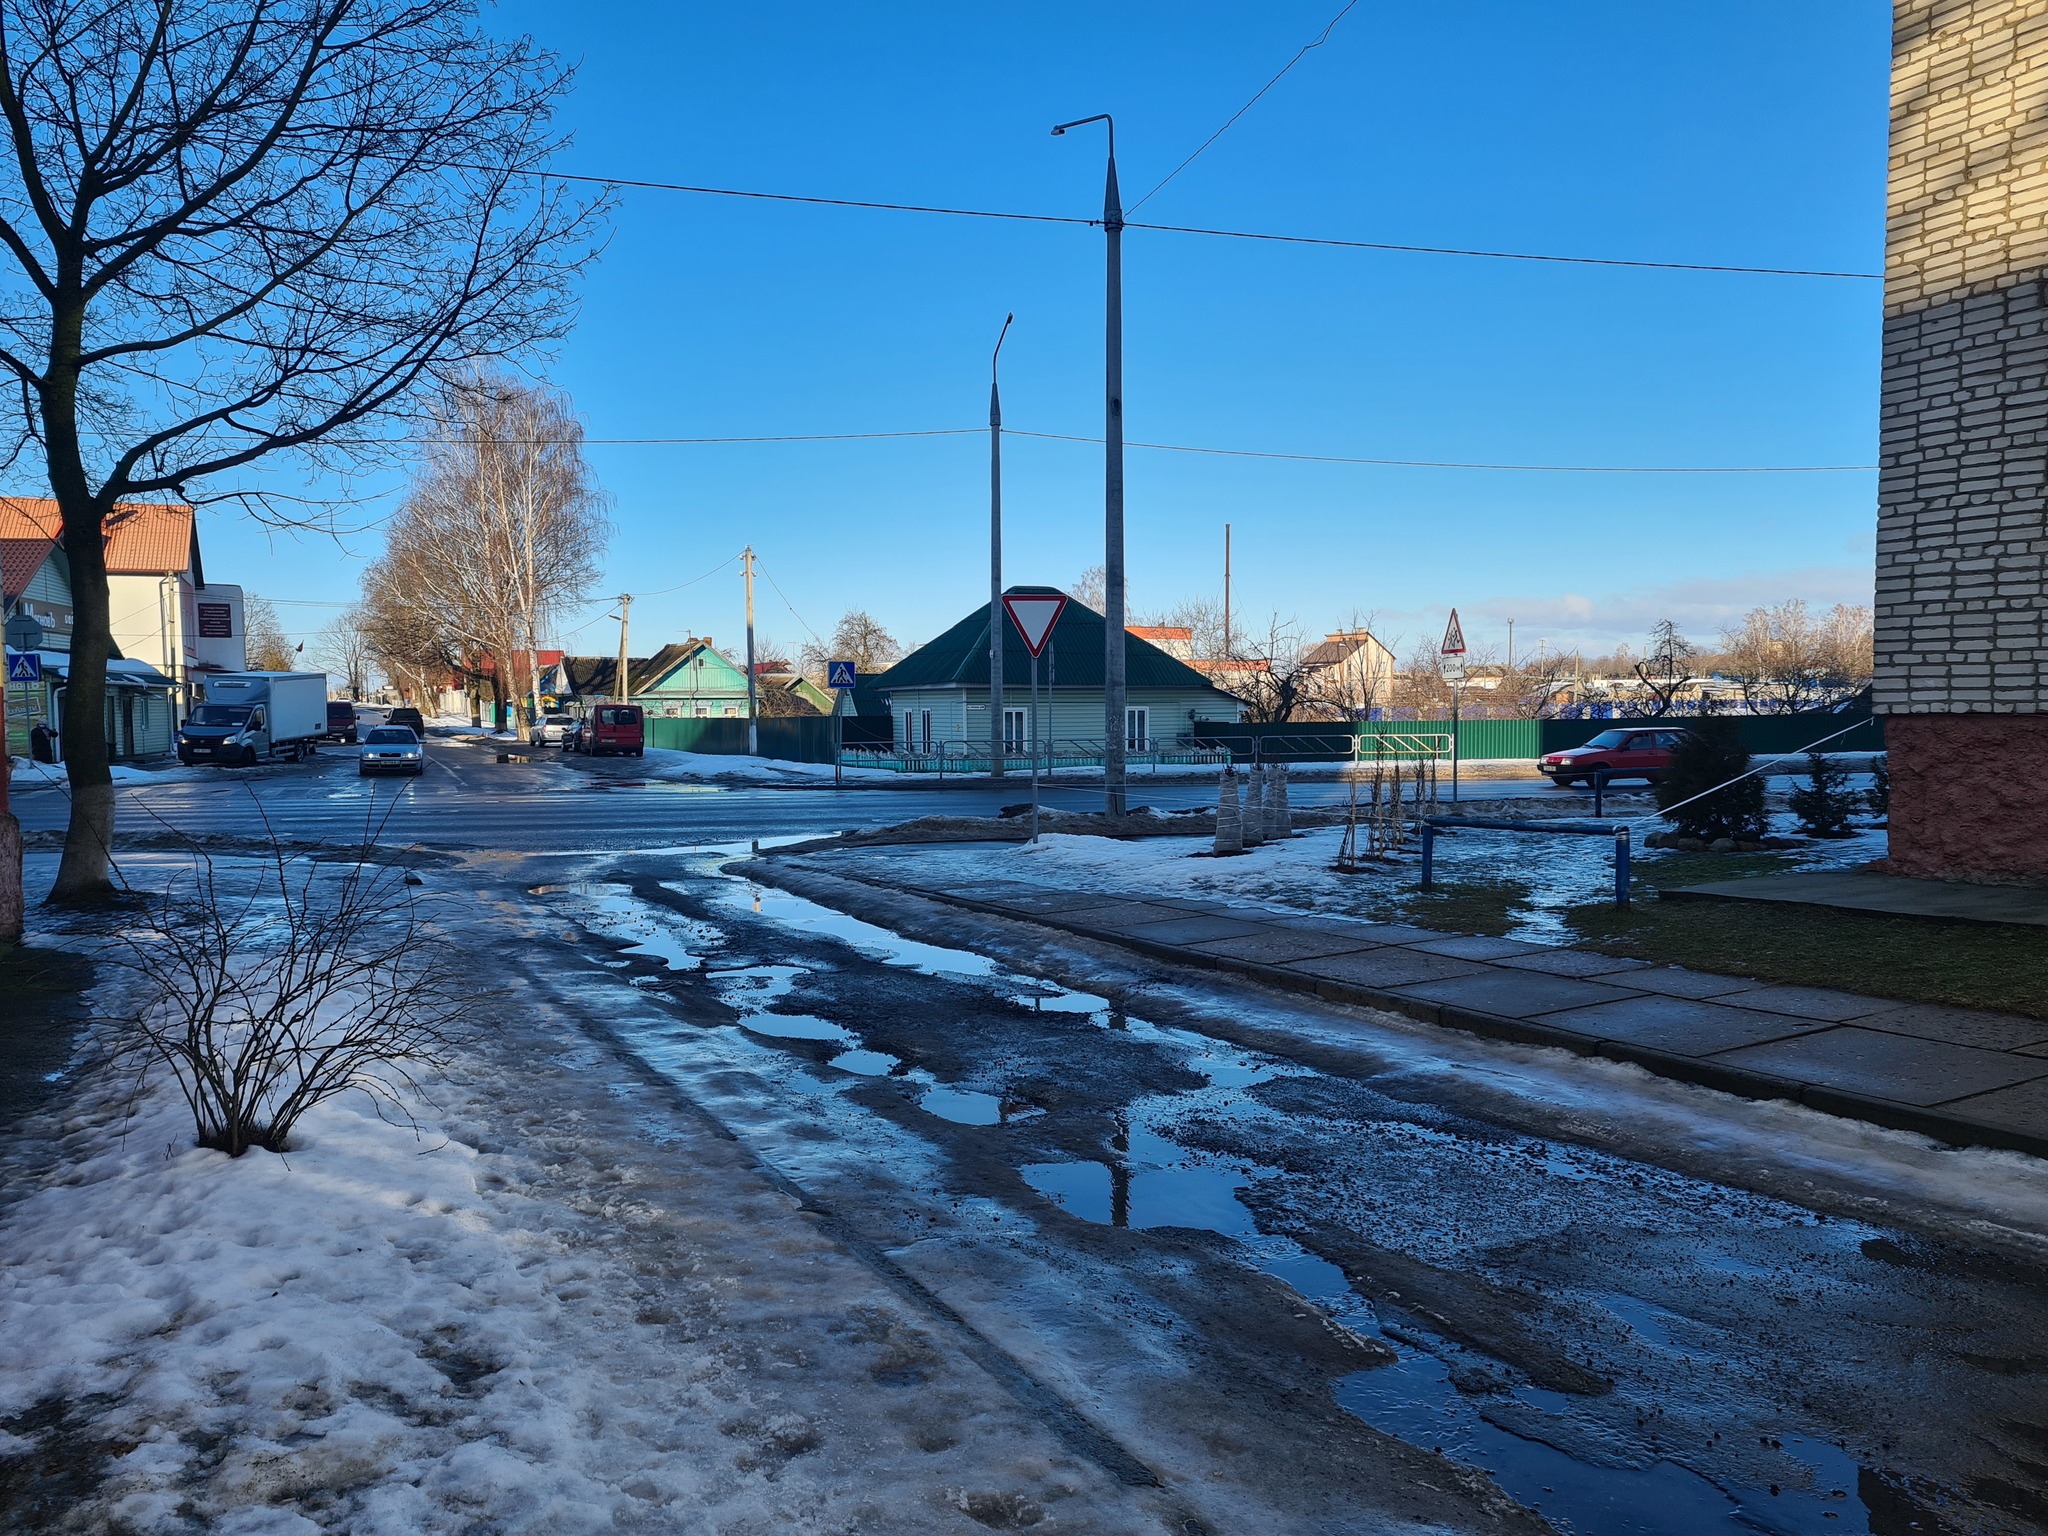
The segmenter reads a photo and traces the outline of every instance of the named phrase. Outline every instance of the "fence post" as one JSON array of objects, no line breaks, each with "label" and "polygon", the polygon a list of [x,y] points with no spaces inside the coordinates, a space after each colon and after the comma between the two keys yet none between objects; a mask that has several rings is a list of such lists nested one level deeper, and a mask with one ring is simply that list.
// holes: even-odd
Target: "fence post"
[{"label": "fence post", "polygon": [[1607,777],[1605,770],[1596,769],[1592,776],[1592,784],[1594,795],[1594,809],[1595,819],[1600,819],[1604,814],[1604,788]]},{"label": "fence post", "polygon": [[1626,908],[1629,904],[1630,864],[1630,830],[1626,824],[1615,827],[1614,869],[1615,903],[1618,908]]},{"label": "fence post", "polygon": [[1420,888],[1425,890],[1432,889],[1434,840],[1436,829],[1430,821],[1424,819],[1421,826],[1421,873]]}]

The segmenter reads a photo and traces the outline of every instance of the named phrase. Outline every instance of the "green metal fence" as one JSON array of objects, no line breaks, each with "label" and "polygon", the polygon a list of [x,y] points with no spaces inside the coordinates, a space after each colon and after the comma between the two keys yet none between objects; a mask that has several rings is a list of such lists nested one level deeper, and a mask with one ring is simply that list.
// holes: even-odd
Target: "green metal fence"
[{"label": "green metal fence", "polygon": [[[748,722],[742,718],[707,718],[650,716],[646,719],[647,745],[657,748],[715,755],[745,755],[748,750]],[[760,755],[777,760],[830,764],[834,759],[834,723],[830,717],[764,717],[757,721]]]},{"label": "green metal fence", "polygon": [[[1268,761],[1333,762],[1351,758],[1350,737],[1361,737],[1361,751],[1370,756],[1374,737],[1406,740],[1421,734],[1449,734],[1449,720],[1396,720],[1363,722],[1306,722],[1196,726],[1195,739],[1203,744],[1228,748],[1239,761],[1248,761],[1255,754]],[[1646,720],[1481,719],[1460,719],[1455,732],[1461,760],[1533,760],[1546,753],[1580,746],[1604,730],[1654,724]],[[1762,756],[1799,751],[1812,742],[1850,728],[1823,747],[1826,752],[1863,752],[1884,750],[1881,719],[1817,711],[1782,715],[1732,716],[1750,753]],[[1674,716],[1667,724],[1683,728],[1687,718]]]}]

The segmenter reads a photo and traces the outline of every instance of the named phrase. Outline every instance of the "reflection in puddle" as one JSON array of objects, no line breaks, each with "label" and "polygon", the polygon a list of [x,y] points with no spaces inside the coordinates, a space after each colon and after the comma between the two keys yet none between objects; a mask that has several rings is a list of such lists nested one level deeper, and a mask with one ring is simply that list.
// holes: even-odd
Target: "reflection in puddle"
[{"label": "reflection in puddle", "polygon": [[[1208,1081],[1201,1089],[1137,1100],[1103,1158],[1028,1164],[1019,1171],[1032,1189],[1079,1219],[1130,1229],[1195,1228],[1234,1238],[1246,1262],[1288,1286],[1343,1329],[1390,1346],[1393,1363],[1346,1377],[1335,1389],[1337,1403],[1377,1429],[1490,1473],[1506,1492],[1573,1536],[1692,1536],[1739,1532],[1870,1532],[1854,1460],[1832,1446],[1787,1435],[1769,1449],[1785,1463],[1777,1489],[1727,1488],[1644,1445],[1635,1462],[1580,1459],[1538,1437],[1578,1435],[1573,1400],[1523,1384],[1492,1361],[1421,1328],[1404,1313],[1384,1330],[1374,1305],[1353,1292],[1340,1268],[1284,1236],[1261,1231],[1237,1192],[1278,1171],[1189,1151],[1148,1121],[1197,1107],[1227,1112],[1245,1087],[1308,1069],[1265,1059],[1193,1032],[1151,1025],[1098,997],[1003,971],[986,957],[912,941],[788,894],[729,880],[712,882],[719,901],[791,927],[833,937],[880,961],[937,976],[988,978],[996,995],[1041,1013],[1066,1014],[1169,1046]],[[706,971],[706,977],[755,1036],[843,1042],[830,1065],[853,1078],[906,1084],[923,1112],[959,1125],[992,1128],[1043,1112],[991,1092],[945,1084],[824,1019],[768,1012],[812,966],[758,965]],[[575,892],[600,905],[608,923],[675,968],[703,969],[700,952],[723,940],[714,929],[687,925],[695,950],[619,886],[590,886]],[[1597,1298],[1647,1347],[1670,1350],[1682,1317],[1625,1295]],[[1528,1153],[1553,1179],[1598,1180],[1598,1159],[1578,1150],[1538,1143]],[[1469,1361],[1500,1384],[1485,1396],[1459,1390],[1452,1372]],[[1706,1258],[1705,1268],[1763,1274],[1737,1258]],[[1410,1140],[1453,1139],[1441,1130],[1407,1127]]]}]

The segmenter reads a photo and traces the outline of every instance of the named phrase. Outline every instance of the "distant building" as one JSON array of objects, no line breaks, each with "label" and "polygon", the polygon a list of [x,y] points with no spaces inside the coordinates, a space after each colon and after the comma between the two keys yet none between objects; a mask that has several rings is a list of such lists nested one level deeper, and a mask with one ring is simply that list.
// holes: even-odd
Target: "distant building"
[{"label": "distant building", "polygon": [[[649,658],[628,658],[627,685],[623,695],[651,715],[688,718],[744,718],[747,712],[748,692],[745,671],[716,650],[709,636],[666,645]],[[590,702],[619,698],[616,657],[564,656],[557,670],[557,697]]]},{"label": "distant building", "polygon": [[[888,705],[897,746],[913,751],[938,751],[948,742],[985,752],[991,738],[989,656],[990,606],[985,604],[872,680],[871,690]],[[1138,752],[1161,750],[1186,738],[1198,723],[1236,722],[1243,715],[1241,701],[1211,683],[1198,669],[1137,633],[1126,631],[1127,749]],[[1103,750],[1105,719],[1105,624],[1101,615],[1070,598],[1039,664],[1041,687],[1039,732],[1045,739]],[[1009,751],[1022,753],[1031,739],[1031,658],[1013,624],[1001,615],[1004,653],[1003,735]],[[1006,595],[1058,595],[1055,587],[1015,586]]]},{"label": "distant building", "polygon": [[[197,543],[189,507],[122,503],[108,520],[105,547],[115,653],[108,664],[105,730],[112,757],[122,761],[163,756],[172,750],[176,725],[188,708],[190,679],[199,656],[187,643],[194,637],[195,599],[200,586]],[[42,625],[41,684],[11,686],[8,693],[8,750],[26,755],[29,732],[39,723],[60,731],[74,627],[71,569],[60,543],[61,521],[54,499],[0,497],[0,604],[8,615],[25,614]]]},{"label": "distant building", "polygon": [[1317,673],[1311,708],[1347,719],[1365,719],[1372,710],[1387,707],[1393,697],[1396,667],[1394,653],[1367,629],[1330,631],[1322,642],[1306,651],[1301,666]]}]

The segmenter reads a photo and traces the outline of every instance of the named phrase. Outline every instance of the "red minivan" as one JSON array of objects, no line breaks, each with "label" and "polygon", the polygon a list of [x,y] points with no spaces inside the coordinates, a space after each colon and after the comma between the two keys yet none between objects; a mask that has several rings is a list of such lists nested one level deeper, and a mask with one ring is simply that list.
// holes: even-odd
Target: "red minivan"
[{"label": "red minivan", "polygon": [[576,749],[590,755],[618,754],[644,756],[644,721],[641,707],[633,705],[602,705],[591,709],[576,736]]}]

